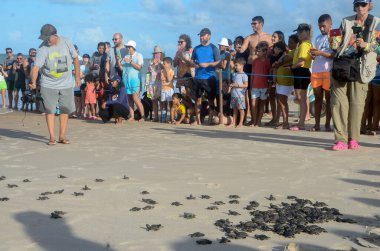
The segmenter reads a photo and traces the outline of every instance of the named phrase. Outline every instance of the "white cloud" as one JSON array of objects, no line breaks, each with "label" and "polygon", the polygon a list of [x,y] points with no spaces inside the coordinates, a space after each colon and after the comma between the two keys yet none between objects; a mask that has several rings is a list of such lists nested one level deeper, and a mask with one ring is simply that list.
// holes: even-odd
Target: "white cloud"
[{"label": "white cloud", "polygon": [[76,33],[75,37],[78,42],[85,43],[96,44],[101,41],[105,41],[105,36],[103,30],[100,26],[96,26],[98,27],[89,28],[85,28],[81,30],[80,30]]},{"label": "white cloud", "polygon": [[142,0],[141,3],[144,8],[148,11],[153,12],[157,12],[159,9],[155,0]]},{"label": "white cloud", "polygon": [[178,14],[185,13],[186,11],[186,7],[182,0],[142,0],[141,3],[142,5],[147,11],[158,14],[162,13],[169,14]]},{"label": "white cloud", "polygon": [[22,33],[19,31],[13,31],[8,33],[9,40],[18,42],[21,38],[22,37]]},{"label": "white cloud", "polygon": [[144,48],[144,50],[152,50],[156,44],[155,45],[155,41],[150,35],[146,34],[141,34],[140,32],[139,37],[140,44],[137,44],[137,50]]}]

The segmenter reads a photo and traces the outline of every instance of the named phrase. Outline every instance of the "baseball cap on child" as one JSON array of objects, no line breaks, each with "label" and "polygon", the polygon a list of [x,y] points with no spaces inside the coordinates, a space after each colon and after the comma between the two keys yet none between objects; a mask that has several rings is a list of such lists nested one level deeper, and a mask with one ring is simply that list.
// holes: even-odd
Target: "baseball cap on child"
[{"label": "baseball cap on child", "polygon": [[310,31],[311,29],[309,24],[303,23],[301,25],[300,23],[296,30],[292,31],[295,32],[306,31]]},{"label": "baseball cap on child", "polygon": [[134,47],[132,48],[136,49],[136,45],[137,45],[135,41],[131,40],[129,40],[125,46],[128,47]]},{"label": "baseball cap on child", "polygon": [[43,25],[40,31],[40,34],[39,39],[44,40],[42,41],[46,41],[51,37],[49,36],[55,35],[57,34],[57,30],[53,25],[49,24],[44,24],[46,25]]},{"label": "baseball cap on child", "polygon": [[228,47],[229,46],[228,39],[226,38],[222,38],[218,44],[219,45]]},{"label": "baseball cap on child", "polygon": [[113,83],[113,81],[118,81],[119,83],[123,80],[119,77],[121,76],[115,75],[110,79]]}]

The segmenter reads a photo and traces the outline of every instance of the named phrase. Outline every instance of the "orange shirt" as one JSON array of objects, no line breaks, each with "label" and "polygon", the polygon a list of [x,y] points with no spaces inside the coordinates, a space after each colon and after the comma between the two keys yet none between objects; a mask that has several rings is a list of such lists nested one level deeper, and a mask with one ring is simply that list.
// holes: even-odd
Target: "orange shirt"
[{"label": "orange shirt", "polygon": [[257,76],[254,74],[264,75],[269,75],[270,73],[271,68],[270,61],[269,59],[264,59],[264,60],[257,58],[253,61],[252,67],[252,71],[253,75],[251,79],[251,87],[254,88],[268,88],[268,82],[269,76]]}]

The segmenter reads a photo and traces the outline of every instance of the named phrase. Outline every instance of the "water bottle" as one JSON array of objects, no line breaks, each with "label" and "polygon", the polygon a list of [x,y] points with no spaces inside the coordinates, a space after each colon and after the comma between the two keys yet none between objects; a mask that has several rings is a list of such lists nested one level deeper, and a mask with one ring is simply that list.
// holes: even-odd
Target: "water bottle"
[{"label": "water bottle", "polygon": [[58,104],[57,103],[55,115],[58,115],[56,116],[60,115],[60,109]]},{"label": "water bottle", "polygon": [[161,122],[164,123],[166,123],[167,115],[167,111],[166,110],[162,110],[161,118]]}]

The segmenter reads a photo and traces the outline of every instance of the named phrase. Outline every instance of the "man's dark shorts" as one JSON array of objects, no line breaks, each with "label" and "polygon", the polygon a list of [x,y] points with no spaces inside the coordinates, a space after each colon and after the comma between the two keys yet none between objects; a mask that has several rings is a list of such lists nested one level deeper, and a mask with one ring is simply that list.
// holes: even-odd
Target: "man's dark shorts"
[{"label": "man's dark shorts", "polygon": [[15,89],[15,81],[13,80],[6,80],[7,88],[8,91],[14,91]]},{"label": "man's dark shorts", "polygon": [[196,77],[193,81],[192,88],[192,94],[193,98],[201,98],[202,95],[204,91],[207,93],[207,96],[209,100],[211,100],[215,99],[216,95],[216,78],[214,77],[212,77],[208,79],[196,79]]}]

